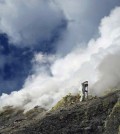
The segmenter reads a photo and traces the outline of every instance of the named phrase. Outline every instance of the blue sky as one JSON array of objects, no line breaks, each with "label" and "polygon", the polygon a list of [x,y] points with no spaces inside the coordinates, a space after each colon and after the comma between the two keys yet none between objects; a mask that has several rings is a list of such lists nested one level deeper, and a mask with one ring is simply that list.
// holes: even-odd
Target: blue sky
[{"label": "blue sky", "polygon": [[27,0],[18,0],[20,1],[14,0],[6,0],[4,1],[0,0],[0,94],[5,93],[9,93],[12,91],[21,89],[26,79],[29,75],[33,73],[32,70],[33,66],[32,61],[34,54],[40,52],[48,54],[53,54],[57,55],[58,54],[62,56],[68,53],[78,45],[75,44],[79,43],[83,48],[86,41],[87,42],[93,37],[99,37],[98,29],[101,19],[105,16],[109,15],[110,11],[115,7],[120,5],[120,0],[100,0],[102,1],[95,0],[91,1],[87,0],[82,1],[74,0],[72,1],[64,0],[60,2],[56,0],[52,3],[48,0],[44,1],[44,0],[38,1],[40,0],[31,0],[30,2]]}]

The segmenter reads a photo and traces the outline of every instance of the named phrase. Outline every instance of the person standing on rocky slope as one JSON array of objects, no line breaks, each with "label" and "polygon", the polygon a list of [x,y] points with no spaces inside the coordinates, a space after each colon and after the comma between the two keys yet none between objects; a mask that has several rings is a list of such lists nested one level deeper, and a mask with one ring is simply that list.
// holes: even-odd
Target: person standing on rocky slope
[{"label": "person standing on rocky slope", "polygon": [[86,97],[88,100],[88,81],[86,81],[82,83],[82,93],[80,101],[84,101]]}]

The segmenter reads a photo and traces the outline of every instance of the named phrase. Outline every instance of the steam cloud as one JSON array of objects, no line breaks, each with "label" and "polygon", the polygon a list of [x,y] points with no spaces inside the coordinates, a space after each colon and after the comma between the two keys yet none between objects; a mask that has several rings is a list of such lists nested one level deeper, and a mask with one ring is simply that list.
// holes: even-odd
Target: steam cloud
[{"label": "steam cloud", "polygon": [[21,88],[24,82],[24,81],[29,74],[31,70],[31,60],[35,52],[36,51],[53,52],[56,50],[56,46],[55,42],[66,28],[67,22],[64,15],[62,10],[51,0],[0,0],[0,96],[2,92],[9,93],[14,90],[17,90]]},{"label": "steam cloud", "polygon": [[[110,88],[117,87],[120,82],[120,66],[119,62],[120,54],[119,55],[120,49],[120,7],[117,7],[112,11],[110,15],[102,19],[99,28],[99,37],[96,39],[91,39],[87,45],[86,44],[87,48],[83,48],[79,47],[75,48],[69,53],[63,57],[61,57],[58,55],[44,55],[40,53],[35,54],[33,61],[33,68],[34,74],[28,77],[22,89],[16,92],[12,92],[10,95],[4,94],[0,97],[0,107],[2,108],[3,106],[10,105],[23,107],[27,110],[37,105],[44,107],[48,109],[52,107],[57,101],[70,92],[73,93],[77,93],[81,87],[79,86],[84,80],[88,80],[90,84],[90,92],[93,94],[100,95]],[[64,40],[61,42],[66,43],[66,39],[65,41]]]}]

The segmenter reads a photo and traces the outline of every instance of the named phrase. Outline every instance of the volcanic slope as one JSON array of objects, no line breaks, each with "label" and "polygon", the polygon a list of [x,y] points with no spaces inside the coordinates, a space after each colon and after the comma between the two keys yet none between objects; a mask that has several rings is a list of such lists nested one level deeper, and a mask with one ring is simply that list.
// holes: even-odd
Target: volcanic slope
[{"label": "volcanic slope", "polygon": [[10,108],[8,108],[3,112],[0,113],[0,134],[120,134],[120,90],[116,90],[116,91],[110,93],[102,97],[89,97],[89,99],[83,102],[79,102],[79,95],[76,96],[68,95],[58,102],[49,112],[39,107],[36,107],[25,114],[23,114],[23,111]]}]

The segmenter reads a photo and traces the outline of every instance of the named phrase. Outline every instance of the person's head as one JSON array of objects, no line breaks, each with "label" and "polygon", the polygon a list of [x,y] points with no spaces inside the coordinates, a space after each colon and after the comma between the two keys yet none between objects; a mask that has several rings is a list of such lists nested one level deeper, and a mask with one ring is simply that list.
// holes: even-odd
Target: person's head
[{"label": "person's head", "polygon": [[88,83],[88,81],[84,81],[83,83]]}]

